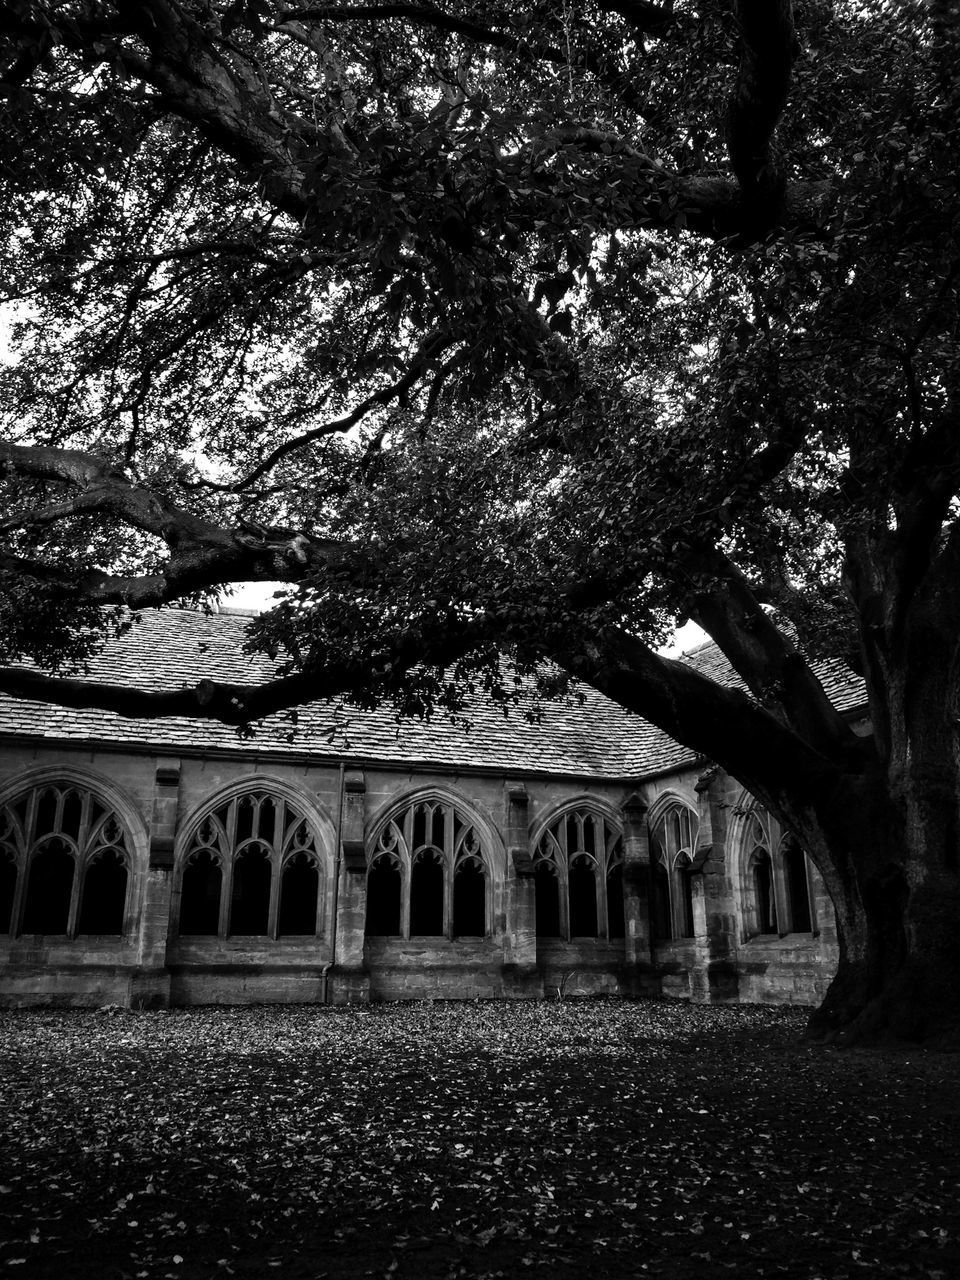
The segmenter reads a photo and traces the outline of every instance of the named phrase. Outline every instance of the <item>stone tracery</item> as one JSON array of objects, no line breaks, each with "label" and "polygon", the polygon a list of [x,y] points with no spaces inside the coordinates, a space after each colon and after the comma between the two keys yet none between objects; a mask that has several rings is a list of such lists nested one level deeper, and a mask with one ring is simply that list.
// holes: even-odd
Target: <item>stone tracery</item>
[{"label": "stone tracery", "polygon": [[93,789],[64,780],[59,783],[48,782],[25,789],[0,808],[0,932],[74,936],[78,934],[121,935],[125,932],[130,865],[129,834],[115,811]]},{"label": "stone tracery", "polygon": [[367,936],[483,937],[489,932],[489,896],[491,872],[489,857],[476,826],[465,811],[448,798],[416,799],[383,823],[373,843],[367,879],[366,928]]},{"label": "stone tracery", "polygon": [[603,813],[586,806],[577,806],[556,817],[540,836],[533,859],[537,901],[537,935],[545,937],[622,937],[624,925],[622,868],[623,854],[621,833]]},{"label": "stone tracery", "polygon": [[181,936],[282,936],[292,934],[311,936],[322,933],[322,894],[324,882],[318,840],[303,812],[290,800],[265,789],[236,792],[199,820],[188,838],[182,863],[179,932]]}]

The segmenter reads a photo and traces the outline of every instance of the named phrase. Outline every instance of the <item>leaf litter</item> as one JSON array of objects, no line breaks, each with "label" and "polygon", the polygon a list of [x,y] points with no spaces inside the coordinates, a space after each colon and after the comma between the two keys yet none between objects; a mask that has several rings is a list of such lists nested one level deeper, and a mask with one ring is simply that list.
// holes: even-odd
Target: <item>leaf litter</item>
[{"label": "leaf litter", "polygon": [[951,1280],[960,1270],[960,1056],[915,1053],[837,1053],[802,1042],[803,1011],[753,1006],[712,1008],[665,1002],[567,1000],[193,1009],[158,1013],[17,1011],[0,1014],[0,1091],[4,1132],[0,1162],[0,1269],[41,1280],[286,1276],[488,1280],[513,1275],[696,1277],[708,1274],[811,1280],[874,1276]]}]

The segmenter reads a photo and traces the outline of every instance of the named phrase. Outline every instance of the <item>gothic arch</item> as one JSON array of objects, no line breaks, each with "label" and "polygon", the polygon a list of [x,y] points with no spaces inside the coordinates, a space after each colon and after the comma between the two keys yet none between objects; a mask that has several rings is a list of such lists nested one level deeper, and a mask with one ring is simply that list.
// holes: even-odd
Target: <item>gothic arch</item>
[{"label": "gothic arch", "polygon": [[334,825],[325,807],[308,791],[272,774],[254,774],[222,786],[191,811],[179,825],[174,850],[175,877],[171,917],[171,930],[183,937],[255,936],[270,939],[286,936],[318,937],[330,934],[333,878],[336,870]]},{"label": "gothic arch", "polygon": [[817,928],[806,855],[795,839],[746,789],[742,789],[735,805],[731,836],[733,852],[732,874],[736,909],[743,939],[793,932],[809,933]]},{"label": "gothic arch", "polygon": [[761,934],[761,922],[759,918],[754,881],[758,850],[764,850],[772,857],[773,851],[767,811],[754,796],[745,789],[741,789],[733,809],[734,818],[730,830],[733,854],[731,870],[737,919],[740,925],[741,939],[746,940]]},{"label": "gothic arch", "polygon": [[535,847],[547,829],[568,812],[580,809],[588,809],[607,820],[620,837],[623,833],[623,824],[620,810],[604,798],[587,793],[583,793],[566,799],[550,808],[544,816],[540,817],[531,826],[530,845]]},{"label": "gothic arch", "polygon": [[655,942],[665,942],[695,936],[691,874],[697,846],[699,819],[696,805],[677,791],[668,790],[657,797],[647,814],[650,849],[650,896],[651,924]]},{"label": "gothic arch", "polygon": [[0,807],[24,791],[46,784],[58,785],[64,783],[87,788],[99,794],[115,810],[127,829],[133,846],[131,853],[139,860],[146,860],[149,847],[149,829],[139,807],[132,797],[109,778],[92,769],[69,763],[31,767],[7,778],[0,785]]},{"label": "gothic arch", "polygon": [[450,804],[461,810],[478,832],[491,864],[491,870],[498,881],[502,881],[507,869],[506,848],[499,830],[487,814],[455,788],[439,784],[432,784],[405,791],[383,804],[378,811],[366,824],[366,838],[367,861],[369,866],[376,843],[387,824],[414,804],[422,802]]},{"label": "gothic arch", "polygon": [[660,793],[652,803],[647,811],[646,819],[649,830],[653,830],[656,826],[670,810],[678,806],[682,807],[690,811],[694,821],[698,821],[698,814],[696,800],[676,790],[670,789]]},{"label": "gothic arch", "polygon": [[0,933],[16,936],[23,932],[74,937],[79,933],[129,938],[133,934],[149,845],[148,829],[135,802],[117,785],[93,770],[66,763],[30,768],[4,780],[0,788],[0,831],[4,857],[5,887]]},{"label": "gothic arch", "polygon": [[538,933],[539,937],[592,937],[605,939],[623,937],[623,827],[619,812],[610,804],[591,795],[574,796],[555,806],[534,825],[532,843]]},{"label": "gothic arch", "polygon": [[494,931],[494,897],[502,889],[507,857],[498,831],[476,806],[451,788],[434,785],[403,792],[385,805],[368,825],[366,935],[372,937],[489,937]]}]

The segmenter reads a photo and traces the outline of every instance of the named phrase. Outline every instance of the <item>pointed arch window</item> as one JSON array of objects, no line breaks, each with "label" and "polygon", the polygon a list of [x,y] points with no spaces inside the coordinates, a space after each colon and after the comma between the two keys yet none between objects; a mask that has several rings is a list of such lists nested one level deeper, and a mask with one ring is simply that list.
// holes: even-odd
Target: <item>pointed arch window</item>
[{"label": "pointed arch window", "polygon": [[114,809],[91,788],[67,781],[47,783],[25,790],[0,808],[0,933],[28,933],[74,937],[78,933],[120,937],[127,931],[130,894],[131,841],[129,832]]},{"label": "pointed arch window", "polygon": [[187,838],[180,870],[180,898],[178,930],[181,937],[234,936],[272,938],[293,936],[312,937],[322,935],[325,880],[319,836],[297,803],[264,789],[243,791],[230,797],[195,823]]},{"label": "pointed arch window", "polygon": [[741,840],[741,894],[744,912],[744,929],[746,936],[814,932],[816,928],[813,901],[810,894],[808,861],[803,849],[792,834],[784,831],[774,816],[757,803],[752,803],[746,814]]},{"label": "pointed arch window", "polygon": [[569,810],[552,822],[539,838],[534,856],[534,878],[536,898],[536,928],[538,937],[585,938],[616,938],[624,935],[623,880],[622,835],[604,815],[585,806]]},{"label": "pointed arch window", "polygon": [[781,838],[779,853],[783,866],[786,891],[789,928],[790,932],[811,932],[813,928],[813,917],[809,886],[807,859],[798,841],[792,835],[788,834]]},{"label": "pointed arch window", "polygon": [[692,869],[698,826],[696,816],[692,810],[678,801],[662,812],[650,831],[651,887],[651,926],[655,942],[694,937],[694,932]]},{"label": "pointed arch window", "polygon": [[490,933],[490,862],[477,828],[466,813],[447,798],[417,800],[383,825],[376,839],[367,875],[366,935],[373,937],[483,937]]},{"label": "pointed arch window", "polygon": [[765,848],[758,846],[752,852],[749,865],[755,916],[756,932],[762,934],[778,933],[776,905],[773,885],[772,864],[769,852]]}]

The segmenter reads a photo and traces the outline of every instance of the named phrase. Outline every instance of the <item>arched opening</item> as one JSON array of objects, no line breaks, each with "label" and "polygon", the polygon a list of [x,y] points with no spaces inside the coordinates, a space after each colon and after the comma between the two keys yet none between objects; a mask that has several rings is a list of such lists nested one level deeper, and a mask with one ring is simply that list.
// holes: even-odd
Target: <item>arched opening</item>
[{"label": "arched opening", "polygon": [[84,876],[78,930],[79,934],[122,935],[127,893],[128,871],[122,855],[115,849],[104,849],[87,865]]},{"label": "arched opening", "polygon": [[231,935],[255,936],[268,934],[272,870],[268,850],[259,843],[250,843],[238,853],[234,862],[229,931]]},{"label": "arched opening", "polygon": [[426,847],[415,858],[412,869],[410,907],[410,934],[417,936],[442,936],[444,931],[443,910],[444,886],[444,872],[442,856],[440,852]]},{"label": "arched opening", "polygon": [[454,876],[453,912],[454,918],[453,931],[455,936],[466,937],[483,937],[486,932],[486,879],[482,864],[475,858],[464,859],[457,867]]},{"label": "arched opening", "polygon": [[220,902],[222,883],[222,870],[211,850],[201,849],[192,855],[184,867],[181,895],[179,933],[184,936],[216,936],[219,932]]},{"label": "arched opening", "polygon": [[756,849],[752,855],[751,864],[752,881],[757,930],[761,934],[769,934],[778,932],[772,878],[772,867],[769,853],[764,849]]},{"label": "arched opening", "polygon": [[536,928],[536,936],[556,938],[561,936],[559,880],[554,865],[548,862],[541,862],[536,865],[534,878],[535,884]]},{"label": "arched opening", "polygon": [[[312,823],[295,799],[287,797],[267,779],[257,779],[257,789],[238,789],[203,812],[189,827],[185,850],[181,933],[212,935],[222,933],[220,921],[226,917],[225,934],[232,936],[267,938],[316,936],[323,928],[320,897],[323,883],[323,866],[320,839]],[[225,885],[228,903],[219,901]],[[280,880],[274,887],[274,867]]]},{"label": "arched opening", "polygon": [[15,858],[12,851],[0,849],[0,935],[12,934],[13,928],[12,916],[15,897],[17,880],[17,870]]},{"label": "arched opening", "polygon": [[697,825],[695,812],[680,800],[672,800],[650,829],[651,875],[650,918],[652,938],[660,943],[694,936],[692,883],[690,873],[697,836]]},{"label": "arched opening", "polygon": [[70,907],[75,869],[75,857],[64,841],[53,839],[44,843],[34,855],[29,866],[23,928],[24,933],[47,934],[63,934],[68,931]]},{"label": "arched opening", "polygon": [[612,867],[607,877],[607,896],[608,930],[610,938],[623,938],[625,934],[623,871],[622,863]]},{"label": "arched opening", "polygon": [[668,872],[662,861],[658,860],[651,865],[651,893],[650,902],[652,934],[654,942],[664,942],[672,939],[672,928]]},{"label": "arched opening", "polygon": [[587,805],[563,811],[538,836],[535,855],[537,906],[537,934],[542,937],[579,938],[624,937],[624,910],[622,864],[622,836],[609,818]]},{"label": "arched opening", "polygon": [[796,932],[812,932],[812,917],[805,854],[795,839],[787,837],[782,846],[782,853],[790,907],[790,928]]},{"label": "arched opening", "polygon": [[596,937],[598,932],[597,891],[597,883],[595,865],[586,857],[572,859],[569,870],[569,881],[570,932],[572,937]]},{"label": "arched opening", "polygon": [[675,871],[677,890],[677,898],[679,911],[678,932],[679,937],[687,938],[694,937],[693,890],[691,873],[692,867],[690,858],[685,854],[680,853],[675,862]]},{"label": "arched opening", "polygon": [[400,866],[393,857],[379,857],[371,866],[367,880],[366,915],[365,933],[369,936],[399,936],[401,932],[402,883]]},{"label": "arched opening", "polygon": [[284,866],[281,878],[277,934],[281,936],[314,936],[317,932],[317,920],[319,889],[319,869],[315,859],[303,851],[288,859]]}]

